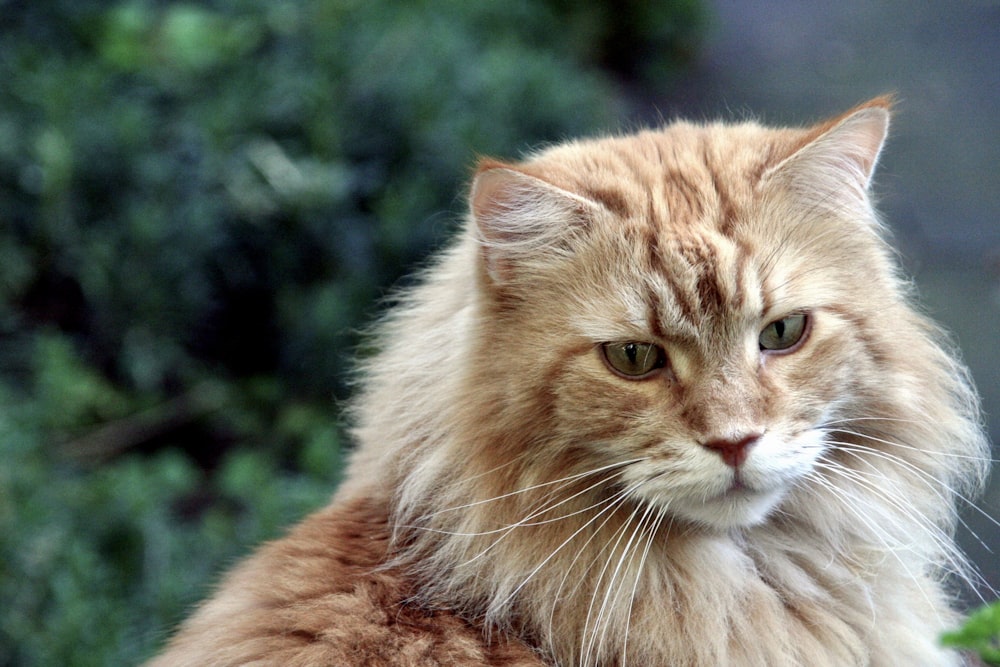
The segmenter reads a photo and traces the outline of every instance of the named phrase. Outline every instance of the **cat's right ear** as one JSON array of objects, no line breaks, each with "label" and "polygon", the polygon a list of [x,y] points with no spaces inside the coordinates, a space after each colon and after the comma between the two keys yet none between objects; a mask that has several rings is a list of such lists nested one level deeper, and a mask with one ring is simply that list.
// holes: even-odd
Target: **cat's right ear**
[{"label": "cat's right ear", "polygon": [[531,265],[539,266],[542,260],[553,253],[566,254],[571,253],[572,240],[589,218],[588,212],[596,206],[592,202],[515,168],[500,163],[486,162],[478,170],[471,189],[470,206],[478,235],[486,270],[491,280],[496,283],[510,282],[522,274],[530,274]]}]

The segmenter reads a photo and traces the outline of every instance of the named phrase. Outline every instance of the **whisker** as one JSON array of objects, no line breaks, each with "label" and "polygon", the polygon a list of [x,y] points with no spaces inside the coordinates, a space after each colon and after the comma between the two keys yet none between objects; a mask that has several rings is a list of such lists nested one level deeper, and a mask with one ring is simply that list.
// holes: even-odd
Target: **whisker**
[{"label": "whisker", "polygon": [[593,523],[599,517],[604,513],[619,506],[624,503],[627,496],[636,490],[641,485],[641,481],[619,492],[616,496],[618,500],[614,503],[609,505],[596,514],[581,526],[579,527],[536,566],[525,578],[499,605],[503,606],[510,602],[525,585],[558,553],[581,532]]},{"label": "whisker", "polygon": [[[871,533],[883,546],[886,554],[894,557],[911,580],[918,582],[918,578],[900,554],[898,549],[892,547],[885,538],[885,533],[863,512],[855,504],[855,500],[848,491],[839,487],[830,480],[818,474],[811,473],[808,475],[818,487],[824,488],[842,501],[842,506],[853,514],[863,524],[868,527]],[[930,609],[937,609],[922,587],[918,586],[921,594]],[[843,471],[841,467],[833,466],[832,471]],[[899,547],[906,547],[900,543]],[[904,549],[909,552],[913,549]]]},{"label": "whisker", "polygon": [[[625,546],[610,579],[606,585],[604,596],[597,616],[594,620],[589,642],[581,648],[583,656],[589,657],[599,642],[598,630],[607,608],[610,596],[622,564],[635,537],[637,531],[633,530],[632,534]],[[586,620],[584,626],[584,635],[588,634],[586,629],[591,626],[590,621],[596,600],[599,593],[601,584],[630,525],[642,509],[642,505],[637,505],[633,510],[624,524],[616,530],[612,537],[617,536],[601,571],[596,580]],[[639,523],[640,527],[652,508],[652,504],[647,504],[643,516]],[[602,632],[601,637],[605,636]]]},{"label": "whisker", "polygon": [[[829,463],[820,463],[816,467],[835,473],[856,483],[874,492],[891,507],[895,509],[908,518],[939,546],[951,545],[950,537],[931,520],[914,509],[912,505],[906,502],[906,496],[901,493],[893,480],[887,478],[876,469],[872,468],[872,472],[866,472]],[[953,558],[955,551],[954,547],[948,547],[949,558]],[[959,562],[953,562],[956,566]]]},{"label": "whisker", "polygon": [[[875,468],[869,473],[826,462],[816,467],[832,472],[870,490],[905,516],[940,548],[943,556],[951,571],[965,580],[979,598],[984,598],[977,588],[981,586],[992,592],[992,588],[982,575],[971,566],[950,537],[932,521],[915,510],[893,484],[891,489],[883,484],[889,480]],[[885,532],[875,524],[865,522],[887,549],[892,549],[885,540]],[[846,501],[850,498],[849,494],[841,497]],[[895,517],[886,517],[892,521]],[[836,487],[826,486],[832,490]],[[905,546],[902,542],[898,546]]]},{"label": "whisker", "polygon": [[[586,487],[559,501],[545,505],[535,510],[519,521],[494,529],[484,531],[470,532],[451,531],[416,525],[405,525],[400,527],[410,528],[444,535],[473,537],[508,532],[512,529],[520,527],[535,526],[556,522],[588,511],[604,503],[608,499],[604,499],[584,508],[556,517],[539,521],[529,521],[548,512],[600,486],[611,482],[623,473],[619,472],[615,475],[600,480]],[[564,488],[570,484],[568,482],[560,488]]]},{"label": "whisker", "polygon": [[[621,568],[625,565],[625,571],[633,564],[637,552],[631,547],[646,529],[647,523],[654,510],[652,503],[646,505],[646,509],[628,540],[622,549],[622,553],[609,582],[595,625],[595,633],[598,624],[604,623],[600,636],[597,640],[596,645],[602,645],[607,634],[608,629],[613,619],[611,611],[617,604],[625,584],[624,573]],[[615,581],[619,582],[616,588]],[[628,561],[626,566],[626,556]]]},{"label": "whisker", "polygon": [[625,625],[622,646],[622,667],[627,667],[627,655],[628,641],[631,625],[632,612],[639,585],[648,555],[653,542],[659,531],[660,526],[666,514],[666,507],[661,507],[657,512],[647,531],[646,543],[643,549],[635,575],[633,585],[629,597],[628,607],[625,619]]},{"label": "whisker", "polygon": [[[553,620],[556,602],[560,599],[561,592],[569,576],[578,560],[590,544],[597,536],[608,522],[615,515],[610,512],[606,518],[602,521],[580,547],[568,566],[558,586],[550,615],[549,626],[549,636],[552,636]],[[619,495],[621,500],[619,506],[624,503],[630,490],[625,488]],[[590,569],[599,555],[607,546],[598,551],[598,555],[584,568],[584,572]],[[582,584],[583,576],[571,593],[571,594],[576,592]],[[639,485],[635,485],[633,489],[638,488]]]},{"label": "whisker", "polygon": [[641,457],[617,462],[584,472],[578,473],[554,480],[543,482],[489,498],[475,501],[465,504],[442,509],[423,515],[418,519],[425,520],[444,513],[458,511],[504,499],[545,487],[551,486],[565,482],[569,482],[619,467],[624,467],[647,459],[649,457]]},{"label": "whisker", "polygon": [[[932,456],[989,463],[993,464],[1000,463],[1000,459],[995,459],[981,456],[948,452],[940,452],[903,443],[896,440],[881,438],[871,434],[836,427],[835,430],[854,436],[873,440],[891,446]],[[853,422],[865,420],[876,421],[889,421],[919,424],[918,420],[912,420],[874,417],[855,418],[834,420],[825,423],[824,427],[833,426],[839,424],[849,424]]]},{"label": "whisker", "polygon": [[[460,564],[464,566],[471,564],[487,554],[518,528],[521,524],[515,523],[503,529],[503,534],[475,556]],[[624,496],[624,492],[620,492],[609,497],[600,499],[582,511],[592,510],[603,505],[610,505],[599,512],[596,516],[599,516],[612,507],[619,498]],[[592,517],[587,523],[593,522]]]},{"label": "whisker", "polygon": [[[893,455],[853,443],[837,443],[840,449],[871,469],[869,475],[873,476],[880,482],[892,481],[861,454],[883,459],[910,469],[933,494],[944,502],[948,501],[931,482],[936,482],[963,500],[1000,528],[1000,523],[973,503],[924,471]],[[954,543],[951,537],[936,527],[935,523],[926,517],[921,517],[922,521],[918,523],[944,551],[953,571],[967,581],[977,596],[983,598],[977,589],[982,586],[994,594],[993,588],[983,575],[970,564]],[[890,499],[885,487],[865,480],[866,486],[892,503],[900,510],[908,514],[912,512],[913,508],[904,495],[896,493]],[[991,548],[960,515],[956,519],[981,546],[989,552],[994,553]],[[857,475],[864,475],[863,471],[853,470]],[[843,474],[839,466],[832,466]],[[932,534],[932,525],[935,529]]]},{"label": "whisker", "polygon": [[[932,483],[936,483],[957,498],[965,503],[997,527],[1000,527],[1000,522],[978,506],[975,502],[956,489],[924,470],[906,460],[887,452],[857,443],[830,440],[829,443],[837,446],[839,451],[844,451],[862,460],[864,459],[856,453],[859,452],[897,464],[904,469],[917,475],[928,489],[943,501],[948,501]],[[851,434],[861,437],[866,437],[890,445],[897,444],[892,442],[857,434]],[[971,531],[970,527],[958,517],[963,526]],[[987,545],[983,543],[983,546],[992,552]]]},{"label": "whisker", "polygon": [[[917,474],[918,480],[936,497],[944,503],[950,502],[932,482],[936,483],[955,496],[967,502],[974,507],[973,503],[946,484],[937,479],[932,475],[893,455],[860,445],[852,443],[837,443],[839,450],[867,466],[880,481],[891,481],[862,454],[890,462],[898,465],[905,470]],[[959,516],[955,518],[978,539],[979,538],[967,523]],[[912,507],[901,496],[899,507],[908,509]],[[982,544],[985,548],[989,549],[988,545]],[[883,491],[880,486],[876,490]],[[946,538],[949,543],[950,538]]]},{"label": "whisker", "polygon": [[[610,539],[601,550],[601,553],[608,552],[607,558],[596,579],[591,586],[590,602],[588,606],[588,611],[581,634],[580,655],[582,660],[581,667],[587,667],[591,661],[593,644],[595,640],[596,623],[592,626],[591,621],[597,599],[600,593],[602,583],[608,567],[614,556],[615,549],[624,536],[628,526],[640,510],[636,506],[629,515],[627,520],[613,532]],[[596,558],[591,564],[596,563]]]}]

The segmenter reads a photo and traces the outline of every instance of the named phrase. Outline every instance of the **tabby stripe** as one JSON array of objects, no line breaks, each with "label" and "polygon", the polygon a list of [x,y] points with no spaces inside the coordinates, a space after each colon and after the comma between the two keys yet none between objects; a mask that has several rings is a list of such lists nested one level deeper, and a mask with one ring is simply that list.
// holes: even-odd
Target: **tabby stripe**
[{"label": "tabby stripe", "polygon": [[647,245],[650,269],[661,276],[671,293],[673,300],[680,312],[681,317],[692,327],[696,328],[699,322],[699,318],[695,307],[682,288],[674,279],[672,273],[665,264],[663,256],[660,251],[658,234],[649,229]]},{"label": "tabby stripe", "polygon": [[735,225],[737,214],[737,209],[728,187],[725,184],[725,177],[719,174],[715,162],[710,155],[707,137],[702,137],[702,158],[711,178],[713,188],[717,195],[720,213],[717,224],[720,232],[727,238],[731,238]]}]

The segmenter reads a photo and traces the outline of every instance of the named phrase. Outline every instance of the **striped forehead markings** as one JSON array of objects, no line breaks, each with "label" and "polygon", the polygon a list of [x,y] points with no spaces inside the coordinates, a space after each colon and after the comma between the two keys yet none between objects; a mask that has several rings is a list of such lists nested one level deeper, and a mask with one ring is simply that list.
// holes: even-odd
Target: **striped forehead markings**
[{"label": "striped forehead markings", "polygon": [[651,283],[651,292],[661,293],[651,296],[650,306],[659,317],[669,316],[682,321],[675,323],[695,333],[708,324],[708,320],[733,310],[739,310],[746,306],[748,296],[745,292],[747,285],[745,274],[749,263],[748,249],[741,243],[732,243],[732,251],[722,250],[706,238],[693,238],[683,242],[673,241],[666,243],[652,234],[648,248],[651,272],[659,279]]}]

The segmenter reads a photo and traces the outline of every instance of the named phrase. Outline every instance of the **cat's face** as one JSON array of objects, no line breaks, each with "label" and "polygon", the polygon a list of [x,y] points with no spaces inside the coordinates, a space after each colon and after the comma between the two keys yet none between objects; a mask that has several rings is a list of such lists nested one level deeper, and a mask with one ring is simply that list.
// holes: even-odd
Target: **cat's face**
[{"label": "cat's face", "polygon": [[[795,147],[796,137],[741,134],[713,140],[708,130],[641,135],[628,146],[617,140],[574,146],[536,160],[529,173],[494,166],[480,173],[473,204],[484,236],[484,288],[488,293],[489,373],[504,377],[512,405],[523,399],[537,404],[524,417],[535,434],[532,456],[552,467],[551,475],[617,465],[615,488],[676,518],[720,529],[757,524],[772,514],[791,490],[812,484],[828,451],[827,436],[842,419],[863,416],[864,404],[879,392],[879,359],[886,325],[877,318],[894,304],[888,270],[864,191],[885,131],[885,114],[876,110],[818,146]],[[840,156],[842,171],[829,174],[830,150]],[[781,148],[787,152],[782,160],[766,157]]]},{"label": "cat's face", "polygon": [[826,426],[852,389],[851,356],[859,353],[844,337],[846,326],[816,295],[811,283],[831,276],[798,270],[791,276],[762,264],[759,253],[742,242],[705,229],[677,238],[677,230],[669,230],[653,252],[637,262],[639,249],[623,238],[605,240],[577,259],[616,263],[616,272],[595,278],[573,301],[586,306],[555,325],[562,337],[581,341],[576,352],[564,357],[554,414],[566,433],[593,433],[584,440],[598,458],[610,452],[637,461],[622,470],[620,485],[633,488],[636,496],[665,507],[672,515],[719,527],[759,523],[793,485],[803,480],[824,448]]}]

